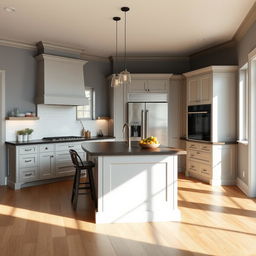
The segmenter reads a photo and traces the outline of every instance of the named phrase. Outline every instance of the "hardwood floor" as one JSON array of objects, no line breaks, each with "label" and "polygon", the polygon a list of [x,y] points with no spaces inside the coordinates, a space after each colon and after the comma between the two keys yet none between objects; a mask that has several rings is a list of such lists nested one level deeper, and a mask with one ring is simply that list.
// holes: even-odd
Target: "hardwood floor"
[{"label": "hardwood floor", "polygon": [[89,196],[80,196],[77,211],[73,211],[70,203],[71,181],[62,182],[26,188],[16,192],[5,187],[0,187],[0,255],[7,256],[39,256],[94,255],[106,256],[147,255],[157,256],[164,255],[232,255],[240,256],[245,255],[256,255],[256,200],[248,198],[236,187],[232,186],[215,187],[181,176],[179,180],[179,207],[182,213],[182,222],[148,223],[126,224],[102,224],[94,225],[93,220],[92,203]]}]

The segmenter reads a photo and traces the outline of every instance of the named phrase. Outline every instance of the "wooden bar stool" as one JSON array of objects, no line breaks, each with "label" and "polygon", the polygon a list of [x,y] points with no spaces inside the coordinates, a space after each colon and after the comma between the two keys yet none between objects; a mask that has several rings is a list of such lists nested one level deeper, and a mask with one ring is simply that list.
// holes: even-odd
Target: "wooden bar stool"
[{"label": "wooden bar stool", "polygon": [[[96,165],[91,161],[82,161],[80,157],[76,151],[74,150],[69,150],[72,161],[76,170],[73,184],[71,202],[75,210],[77,207],[78,195],[80,195],[89,194],[84,192],[79,193],[79,190],[90,190],[91,194],[91,198],[95,201],[95,207],[97,201],[96,199],[94,183],[92,169]],[[86,170],[88,175],[88,182],[81,182],[80,180],[81,176],[81,172],[82,170]]]}]

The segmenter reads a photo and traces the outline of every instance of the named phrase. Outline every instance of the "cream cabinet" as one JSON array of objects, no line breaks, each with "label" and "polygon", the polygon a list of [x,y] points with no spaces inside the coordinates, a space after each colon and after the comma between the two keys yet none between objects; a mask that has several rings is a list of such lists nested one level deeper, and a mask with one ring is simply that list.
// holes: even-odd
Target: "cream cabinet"
[{"label": "cream cabinet", "polygon": [[191,176],[214,185],[236,185],[236,144],[210,144],[194,142],[187,142],[186,145],[187,154],[186,175]]},{"label": "cream cabinet", "polygon": [[192,105],[207,104],[211,104],[212,100],[211,101],[212,95],[212,77],[210,74],[206,74],[208,75],[196,76],[188,79],[187,84],[187,105]]},{"label": "cream cabinet", "polygon": [[152,79],[148,80],[144,79],[132,79],[132,80],[131,84],[127,86],[127,92],[130,93],[167,93],[168,91],[168,87],[169,83],[168,79]]},{"label": "cream cabinet", "polygon": [[[86,153],[82,150],[81,145],[84,141],[78,142],[56,143],[45,144],[19,145],[7,144],[8,172],[8,186],[9,186],[15,189],[20,189],[22,185],[28,185],[28,183],[37,184],[34,182],[45,180],[61,177],[73,175],[75,171],[69,153],[69,149],[75,149],[79,154],[82,160],[86,160]],[[89,141],[86,143],[95,142],[108,141],[112,141],[115,139],[105,139],[101,140],[95,140]]]}]

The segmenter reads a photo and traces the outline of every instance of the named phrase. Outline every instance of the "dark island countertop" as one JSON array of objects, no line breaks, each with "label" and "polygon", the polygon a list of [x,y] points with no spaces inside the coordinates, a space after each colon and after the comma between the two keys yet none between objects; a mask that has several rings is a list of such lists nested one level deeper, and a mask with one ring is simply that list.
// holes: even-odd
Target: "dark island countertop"
[{"label": "dark island countertop", "polygon": [[6,144],[18,146],[23,145],[42,144],[61,143],[71,142],[75,142],[84,141],[84,142],[89,141],[93,141],[110,139],[114,139],[116,137],[108,136],[103,136],[101,137],[97,136],[93,136],[95,137],[87,138],[82,137],[78,139],[72,139],[56,141],[44,139],[38,140],[33,140],[20,142],[14,141],[7,141],[5,142]]},{"label": "dark island countertop", "polygon": [[128,144],[125,142],[104,142],[96,143],[98,142],[93,142],[91,143],[83,143],[82,146],[83,150],[89,154],[87,155],[100,156],[111,156],[132,155],[186,155],[186,151],[185,150],[169,147],[163,146],[158,147],[160,148],[152,149],[143,149],[139,146],[138,142],[133,142],[132,145],[131,149],[129,151]]}]

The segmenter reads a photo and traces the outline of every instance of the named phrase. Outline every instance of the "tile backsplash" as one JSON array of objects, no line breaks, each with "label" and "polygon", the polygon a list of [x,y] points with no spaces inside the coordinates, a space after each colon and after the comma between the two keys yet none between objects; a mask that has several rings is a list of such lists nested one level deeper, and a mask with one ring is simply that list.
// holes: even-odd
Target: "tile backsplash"
[{"label": "tile backsplash", "polygon": [[[61,136],[81,136],[82,127],[80,121],[76,120],[76,106],[66,106],[44,105],[38,105],[38,115],[40,119],[35,121],[6,121],[6,141],[11,141],[16,140],[16,131],[27,128],[32,128],[34,131],[32,135],[32,139],[40,139],[44,137]],[[108,135],[108,121],[104,120],[82,120],[83,124],[86,130],[90,130],[92,136],[96,136],[98,131],[101,129],[104,135]]]}]

